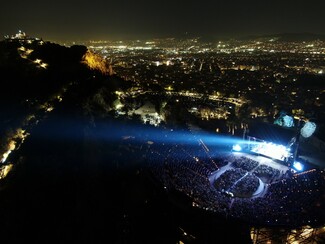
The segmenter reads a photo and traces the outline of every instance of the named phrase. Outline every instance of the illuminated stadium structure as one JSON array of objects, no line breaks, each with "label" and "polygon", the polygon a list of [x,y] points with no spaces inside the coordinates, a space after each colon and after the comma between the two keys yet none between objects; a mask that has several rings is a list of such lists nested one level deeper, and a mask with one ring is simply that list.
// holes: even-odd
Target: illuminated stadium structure
[{"label": "illuminated stadium structure", "polygon": [[[178,142],[174,141],[169,144],[151,144],[151,157],[153,161],[154,169],[165,189],[175,189],[184,193],[193,200],[193,206],[241,219],[263,225],[282,225],[301,226],[307,224],[318,224],[324,216],[318,216],[322,206],[318,199],[322,197],[318,187],[325,184],[325,180],[322,170],[301,160],[299,154],[295,157],[298,145],[297,140],[300,134],[293,128],[285,128],[277,125],[257,122],[250,124],[249,130],[245,133],[245,138],[221,137],[196,133],[191,140],[191,135],[177,135],[175,130],[169,133],[166,138],[179,138]],[[226,143],[232,148],[228,151],[219,148]],[[294,202],[295,208],[291,210],[291,206],[290,202]]]},{"label": "illuminated stadium structure", "polygon": [[287,147],[283,145],[272,143],[274,142],[269,142],[257,139],[254,137],[249,137],[251,136],[248,137],[247,150],[250,152],[255,153],[259,155],[263,155],[270,158],[284,162],[288,162],[289,159],[292,155],[290,147]]},{"label": "illuminated stadium structure", "polygon": [[[288,119],[286,114],[282,124],[277,119],[274,124],[271,124],[263,122],[252,122],[243,137],[245,141],[233,146],[233,151],[242,151],[267,157],[277,162],[288,166],[297,171],[301,171],[307,168],[303,165],[307,163],[319,166],[325,165],[323,160],[317,160],[317,155],[319,158],[321,154],[316,152],[315,150],[311,153],[309,149],[315,146],[309,142],[316,139],[312,136],[316,129],[316,124],[307,120],[301,128],[298,126],[294,127],[292,119]],[[318,139],[315,144],[322,143]],[[307,144],[309,152],[303,151],[307,148]],[[313,157],[310,156],[313,153]],[[305,156],[309,155],[309,158]]]},{"label": "illuminated stadium structure", "polygon": [[268,124],[263,122],[257,123],[255,122],[250,125],[249,129],[246,130],[243,137],[244,141],[237,144],[233,145],[233,151],[240,151],[269,158],[281,164],[289,166],[293,166],[295,159],[295,153],[297,149],[297,142],[296,144],[297,133],[295,129],[289,128],[285,128],[276,124]]},{"label": "illuminated stadium structure", "polygon": [[[287,123],[279,124],[276,119],[275,124],[271,124],[263,122],[252,122],[249,127],[244,133],[243,137],[244,141],[237,145],[232,146],[234,151],[245,151],[245,152],[264,156],[270,158],[279,163],[281,163],[290,167],[296,171],[301,171],[316,167],[321,168],[325,168],[325,154],[324,149],[325,143],[313,135],[317,128],[315,123],[310,121],[298,121],[296,126],[293,126],[292,120],[288,119]],[[309,168],[305,166],[309,164]]]},{"label": "illuminated stadium structure", "polygon": [[228,219],[240,220],[251,225],[256,229],[265,228],[286,228],[290,230],[297,228],[321,229],[325,222],[324,202],[325,192],[325,174],[323,169],[302,160],[298,149],[299,143],[304,143],[299,132],[296,128],[288,128],[273,124],[257,122],[250,124],[244,138],[240,137],[227,137],[201,133],[180,133],[173,130],[166,132],[164,138],[173,138],[168,144],[166,139],[161,143],[155,139],[150,145],[150,162],[152,173],[161,184],[165,192],[181,192],[193,208],[197,208],[226,217]]}]

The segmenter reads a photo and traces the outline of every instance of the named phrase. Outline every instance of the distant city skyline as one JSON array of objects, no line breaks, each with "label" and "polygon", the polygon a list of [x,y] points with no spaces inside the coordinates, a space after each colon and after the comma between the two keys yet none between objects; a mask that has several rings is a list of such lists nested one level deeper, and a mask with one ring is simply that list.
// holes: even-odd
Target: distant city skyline
[{"label": "distant city skyline", "polygon": [[48,40],[63,41],[81,40],[118,39],[142,39],[172,37],[196,36],[220,38],[281,33],[307,33],[325,34],[325,16],[323,12],[325,2],[321,0],[299,1],[283,1],[277,0],[265,2],[256,0],[240,1],[227,1],[223,0],[217,1],[208,0],[196,1],[191,0],[184,2],[167,0],[160,2],[145,0],[136,1],[120,0],[105,1],[101,0],[95,0],[91,2],[85,2],[72,0],[68,1],[59,0],[50,2],[41,2],[33,0],[19,3],[7,1],[2,4],[0,18],[0,32],[2,36],[15,33],[20,29],[30,35]]}]

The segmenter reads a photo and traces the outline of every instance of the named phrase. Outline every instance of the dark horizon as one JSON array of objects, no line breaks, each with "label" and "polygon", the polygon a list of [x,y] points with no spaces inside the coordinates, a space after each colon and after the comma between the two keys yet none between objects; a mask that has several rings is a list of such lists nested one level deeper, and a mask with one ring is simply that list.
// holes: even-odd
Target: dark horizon
[{"label": "dark horizon", "polygon": [[39,38],[45,41],[56,43],[68,43],[83,44],[92,41],[141,41],[165,39],[175,38],[177,40],[181,40],[190,39],[194,38],[203,43],[208,43],[210,42],[236,40],[239,41],[270,38],[277,38],[281,41],[309,41],[318,40],[325,41],[325,34],[306,32],[296,33],[298,32],[292,32],[261,34],[254,34],[232,35],[220,35],[216,36],[210,35],[196,35],[189,33],[185,33],[182,35],[174,35],[176,36],[168,35],[145,35],[140,37],[138,36],[125,36],[105,38],[81,38],[72,39],[64,38],[57,38],[45,35],[39,34],[34,34],[23,29],[17,29],[16,32],[5,33],[0,41],[5,39],[8,36],[13,36],[20,31],[24,32],[28,37],[35,38]]},{"label": "dark horizon", "polygon": [[325,7],[325,2],[320,0],[310,0],[307,4],[301,1],[297,1],[290,3],[277,0],[265,3],[256,0],[231,2],[222,0],[217,2],[205,0],[199,2],[191,0],[184,3],[180,3],[168,0],[158,3],[153,1],[143,0],[137,2],[124,0],[107,2],[99,0],[92,1],[90,4],[73,0],[68,2],[60,0],[51,3],[37,1],[17,3],[8,1],[2,4],[0,22],[0,32],[2,36],[15,33],[20,29],[33,36],[55,41],[94,40],[146,39],[170,37],[182,37],[186,33],[192,36],[201,36],[211,38],[226,38],[253,35],[267,35],[277,33],[312,33],[325,35],[324,23],[325,17],[322,12]]}]

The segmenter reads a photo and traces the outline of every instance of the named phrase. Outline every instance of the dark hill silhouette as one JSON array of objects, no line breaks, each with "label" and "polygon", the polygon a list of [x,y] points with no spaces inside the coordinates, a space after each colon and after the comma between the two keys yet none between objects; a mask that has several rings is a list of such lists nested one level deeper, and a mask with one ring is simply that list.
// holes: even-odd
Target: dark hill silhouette
[{"label": "dark hill silhouette", "polygon": [[7,39],[0,42],[0,65],[1,83],[2,87],[0,90],[0,109],[1,113],[0,122],[0,155],[4,152],[8,143],[7,139],[13,136],[17,128],[28,125],[27,117],[31,114],[39,113],[43,106],[47,106],[56,101],[59,95],[60,97],[68,87],[74,84],[86,82],[91,87],[90,81],[94,76],[101,80],[107,80],[107,84],[118,86],[117,85],[119,78],[112,79],[107,75],[95,69],[90,69],[82,59],[88,50],[86,46],[76,45],[69,47],[62,46],[58,44],[49,42],[40,43],[39,41],[31,39],[26,40]]},{"label": "dark hill silhouette", "polygon": [[[142,167],[145,159],[146,146],[139,148],[136,143],[120,140],[123,136],[131,133],[140,138],[143,125],[123,119],[115,119],[109,108],[116,98],[115,91],[128,88],[128,83],[118,77],[105,75],[95,70],[91,70],[80,61],[86,49],[82,46],[64,47],[51,43],[46,43],[42,46],[28,47],[34,50],[25,60],[16,50],[21,46],[17,43],[1,42],[2,59],[0,68],[11,88],[5,91],[1,90],[3,102],[1,109],[2,114],[6,113],[6,120],[1,117],[1,123],[12,127],[21,125],[25,114],[35,113],[39,122],[30,130],[31,134],[17,152],[12,152],[10,159],[16,164],[13,172],[0,182],[0,227],[1,239],[3,243],[19,243],[29,241],[36,243],[142,243],[175,243],[181,239],[190,238],[186,243],[211,243],[221,238],[228,243],[250,243],[248,226],[217,219],[201,212],[191,213],[174,204],[161,188],[157,187],[152,179]],[[45,101],[56,108],[45,116],[36,109]],[[186,237],[180,229],[181,225],[188,226],[197,235],[197,239]],[[54,102],[48,98],[61,91],[62,87],[66,88],[61,102]],[[33,61],[39,59],[48,64],[46,69],[37,67]],[[117,134],[116,140],[107,140]],[[25,103],[27,98],[35,103]],[[17,115],[18,108],[22,114]],[[196,229],[198,221],[200,228]]]}]

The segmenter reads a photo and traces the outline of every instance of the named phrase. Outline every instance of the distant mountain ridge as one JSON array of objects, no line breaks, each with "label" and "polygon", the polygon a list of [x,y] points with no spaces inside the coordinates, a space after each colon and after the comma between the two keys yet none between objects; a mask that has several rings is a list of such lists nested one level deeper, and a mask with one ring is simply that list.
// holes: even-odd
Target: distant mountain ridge
[{"label": "distant mountain ridge", "polygon": [[320,34],[305,32],[301,33],[279,33],[275,34],[259,35],[249,35],[244,37],[238,38],[236,39],[241,40],[247,40],[266,39],[274,39],[278,41],[290,42],[299,41],[311,41],[318,40],[325,41],[325,34]]},{"label": "distant mountain ridge", "polygon": [[228,41],[232,40],[243,41],[251,41],[256,40],[267,41],[273,39],[274,41],[287,42],[293,42],[314,41],[316,40],[325,41],[325,34],[313,33],[309,32],[293,33],[287,33],[283,32],[285,33],[263,34],[239,35],[216,36],[200,36],[202,37],[194,36],[190,36],[188,37],[198,38],[200,42],[207,43],[211,43],[218,41]]}]

